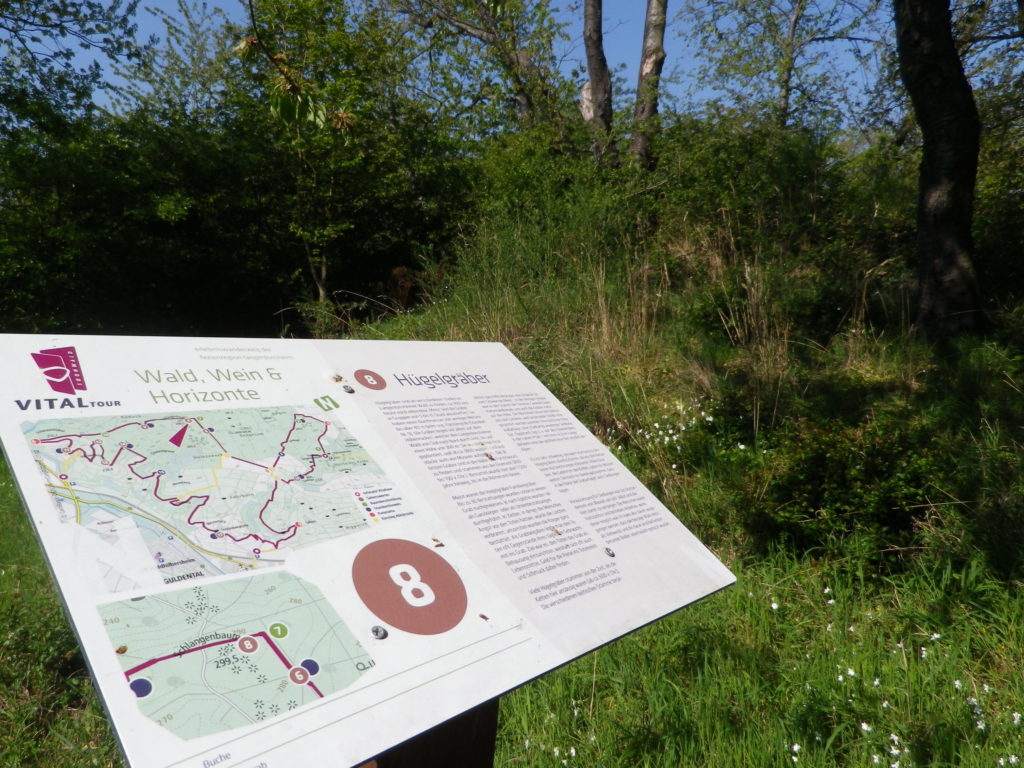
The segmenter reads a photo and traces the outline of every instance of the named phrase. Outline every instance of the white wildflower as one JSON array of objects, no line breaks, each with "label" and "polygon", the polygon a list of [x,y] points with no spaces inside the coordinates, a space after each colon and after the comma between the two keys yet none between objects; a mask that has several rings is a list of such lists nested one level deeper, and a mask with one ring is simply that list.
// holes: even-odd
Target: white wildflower
[{"label": "white wildflower", "polygon": [[881,759],[879,755],[877,754],[873,754],[872,757],[873,764],[877,764],[876,765],[880,764]]},{"label": "white wildflower", "polygon": [[894,733],[890,733],[889,738],[891,742],[895,745],[899,743],[899,739],[898,735]]},{"label": "white wildflower", "polygon": [[560,755],[560,751],[558,747],[554,747],[552,751],[553,755],[557,757]]},{"label": "white wildflower", "polygon": [[1018,762],[1018,758],[1016,754],[1011,754],[1008,758],[1008,762],[1011,764],[1015,764]]},{"label": "white wildflower", "polygon": [[779,604],[778,603],[773,601],[771,604],[771,609],[774,610],[778,610],[779,606]]},{"label": "white wildflower", "polygon": [[570,747],[569,753],[570,757],[576,758],[576,751],[574,747]]},{"label": "white wildflower", "polygon": [[940,639],[941,635],[938,633],[933,633],[929,636],[932,641],[936,641]]},{"label": "white wildflower", "polygon": [[851,668],[847,668],[846,673],[848,677],[855,677],[856,675],[855,671]]},{"label": "white wildflower", "polygon": [[872,727],[867,723],[865,722],[861,722],[860,726],[861,730],[865,732],[865,733],[869,733],[872,731]]},{"label": "white wildflower", "polygon": [[1012,714],[1013,725],[1020,725],[1022,717],[1021,713],[1014,711]]},{"label": "white wildflower", "polygon": [[827,586],[823,589],[823,593],[827,595],[831,593],[831,588]]},{"label": "white wildflower", "polygon": [[827,602],[826,604],[829,605],[834,605],[836,601],[835,600],[830,598]]},{"label": "white wildflower", "polygon": [[873,687],[879,687],[880,685],[880,679],[878,678],[874,678],[872,682]]},{"label": "white wildflower", "polygon": [[958,690],[962,690],[962,683],[959,679],[955,679],[953,682],[953,686]]},{"label": "white wildflower", "polygon": [[799,753],[801,749],[801,747],[798,743],[794,743],[791,748],[792,753]]},{"label": "white wildflower", "polygon": [[922,646],[919,648],[920,658],[923,659],[927,658],[927,650]]},{"label": "white wildflower", "polygon": [[982,731],[986,730],[986,724],[984,720],[980,719],[976,721],[976,727],[977,729]]},{"label": "white wildflower", "polygon": [[881,705],[882,709],[887,710],[889,709],[891,705],[890,704],[888,700],[884,700]]}]

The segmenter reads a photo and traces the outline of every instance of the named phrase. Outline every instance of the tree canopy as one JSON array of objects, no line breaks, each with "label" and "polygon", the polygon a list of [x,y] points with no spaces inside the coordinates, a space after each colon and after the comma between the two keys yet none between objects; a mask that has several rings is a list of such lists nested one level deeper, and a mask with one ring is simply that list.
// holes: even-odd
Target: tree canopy
[{"label": "tree canopy", "polygon": [[[361,318],[405,308],[411,280],[422,297],[436,290],[484,215],[527,216],[547,194],[568,194],[580,184],[633,187],[649,207],[637,217],[638,237],[667,237],[673,220],[704,216],[730,222],[732,248],[745,259],[761,260],[763,253],[818,253],[832,239],[849,236],[842,274],[867,273],[898,255],[909,271],[929,261],[932,247],[908,248],[907,189],[918,152],[933,146],[922,110],[942,99],[915,96],[914,77],[925,55],[906,45],[899,49],[904,87],[896,76],[897,47],[886,5],[762,0],[691,0],[674,11],[684,37],[666,39],[667,2],[650,0],[644,39],[635,43],[640,75],[634,91],[606,67],[602,2],[590,0],[571,12],[542,0],[251,0],[244,18],[229,19],[199,1],[179,0],[176,13],[160,12],[166,30],[160,42],[135,39],[136,4],[16,0],[0,8],[0,111],[0,180],[4,291],[19,298],[4,311],[12,330],[60,326],[117,330],[171,328],[192,332],[331,333]],[[1024,32],[1017,0],[995,0],[949,11],[953,46],[978,102],[981,133],[978,244],[976,305],[1018,292],[1008,251],[1021,242],[1019,183]],[[209,286],[199,275],[246,285],[231,312],[196,313],[164,291],[158,302],[149,294],[166,280]],[[664,62],[699,79],[701,88],[665,109]],[[586,72],[564,67],[568,12],[579,13]],[[81,49],[117,59],[115,96],[94,97],[104,71],[76,56]],[[95,313],[95,297],[112,288],[140,300],[129,315]],[[749,226],[769,211],[782,242],[762,243]],[[808,258],[821,270],[837,267],[832,255]],[[939,287],[921,272],[922,301]],[[703,182],[697,158],[719,176]],[[400,301],[388,282],[404,274]],[[945,76],[934,92],[953,93]],[[772,165],[753,159],[762,148]]]}]

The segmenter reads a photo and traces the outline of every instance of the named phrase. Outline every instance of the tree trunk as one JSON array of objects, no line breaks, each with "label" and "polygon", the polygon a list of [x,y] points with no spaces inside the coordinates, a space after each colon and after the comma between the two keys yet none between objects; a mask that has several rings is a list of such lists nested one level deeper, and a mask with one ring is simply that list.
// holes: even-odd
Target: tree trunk
[{"label": "tree trunk", "polygon": [[587,59],[589,81],[584,88],[581,106],[584,118],[590,126],[594,135],[593,144],[593,152],[599,163],[608,152],[611,146],[610,136],[612,121],[612,84],[603,44],[602,0],[584,0],[584,41]]},{"label": "tree trunk", "polygon": [[636,163],[642,168],[648,169],[652,167],[654,162],[650,147],[655,129],[655,118],[657,114],[660,78],[666,54],[664,48],[664,39],[667,10],[667,0],[648,0],[645,21],[643,49],[638,78],[634,119],[634,133],[629,147]]},{"label": "tree trunk", "polygon": [[949,0],[894,0],[898,52],[901,77],[911,98],[916,120],[922,132],[923,152],[920,166],[917,223],[917,250],[919,262],[919,296],[917,326],[931,338],[942,339],[961,332],[979,329],[983,323],[980,295],[971,259],[973,251],[971,230],[980,138],[980,122],[973,95],[953,38]]},{"label": "tree trunk", "polygon": [[779,92],[777,102],[777,123],[782,128],[786,128],[789,124],[792,108],[792,100],[794,87],[793,82],[797,67],[797,60],[801,44],[797,38],[798,32],[806,10],[806,2],[798,0],[789,8],[785,37],[780,41],[782,50],[779,66]]}]

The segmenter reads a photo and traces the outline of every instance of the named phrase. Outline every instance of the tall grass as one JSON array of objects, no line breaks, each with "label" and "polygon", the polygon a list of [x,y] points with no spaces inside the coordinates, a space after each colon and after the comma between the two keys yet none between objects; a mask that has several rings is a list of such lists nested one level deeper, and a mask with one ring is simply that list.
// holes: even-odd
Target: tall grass
[{"label": "tall grass", "polygon": [[116,766],[122,763],[74,636],[54,589],[29,520],[22,508],[7,465],[0,461],[0,518],[4,534],[0,538],[0,765],[13,768],[23,766]]},{"label": "tall grass", "polygon": [[942,575],[917,570],[888,580],[849,570],[850,562],[815,562],[779,553],[753,564],[735,563],[737,586],[599,651],[508,696],[503,702],[502,739],[496,766],[666,766],[694,765],[925,766],[992,766],[1024,759],[1024,725],[1021,720],[1024,685],[1014,668],[1023,629],[1021,603],[998,583],[969,567],[944,579]]},{"label": "tall grass", "polygon": [[[1024,515],[1020,426],[1024,423],[1024,354],[1004,339],[967,340],[940,352],[913,337],[906,325],[905,189],[873,187],[870,156],[842,178],[816,137],[716,132],[689,125],[675,155],[664,157],[659,176],[605,178],[544,148],[517,145],[494,154],[489,184],[447,267],[424,270],[435,276],[426,305],[353,330],[366,338],[502,341],[738,575],[738,585],[588,655],[502,699],[497,767],[756,766],[1002,766],[1024,762],[1024,682],[1018,672],[1024,625],[1020,588]],[[0,512],[9,535],[0,541],[0,765],[117,765],[115,748],[7,476],[0,477]]]}]

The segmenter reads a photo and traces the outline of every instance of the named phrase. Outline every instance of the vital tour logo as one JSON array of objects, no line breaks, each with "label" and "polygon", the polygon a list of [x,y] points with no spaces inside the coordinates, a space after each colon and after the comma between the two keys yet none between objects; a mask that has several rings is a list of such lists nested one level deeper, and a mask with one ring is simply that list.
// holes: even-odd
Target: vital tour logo
[{"label": "vital tour logo", "polygon": [[56,410],[70,408],[83,408],[117,406],[122,405],[119,400],[98,401],[86,400],[81,397],[70,397],[87,389],[81,365],[75,348],[70,346],[43,350],[30,354],[53,391],[67,397],[17,399],[14,401],[20,411],[37,410]]},{"label": "vital tour logo", "polygon": [[52,390],[65,395],[73,395],[80,391],[86,391],[86,384],[75,347],[62,347],[31,353],[33,358],[45,377]]}]

